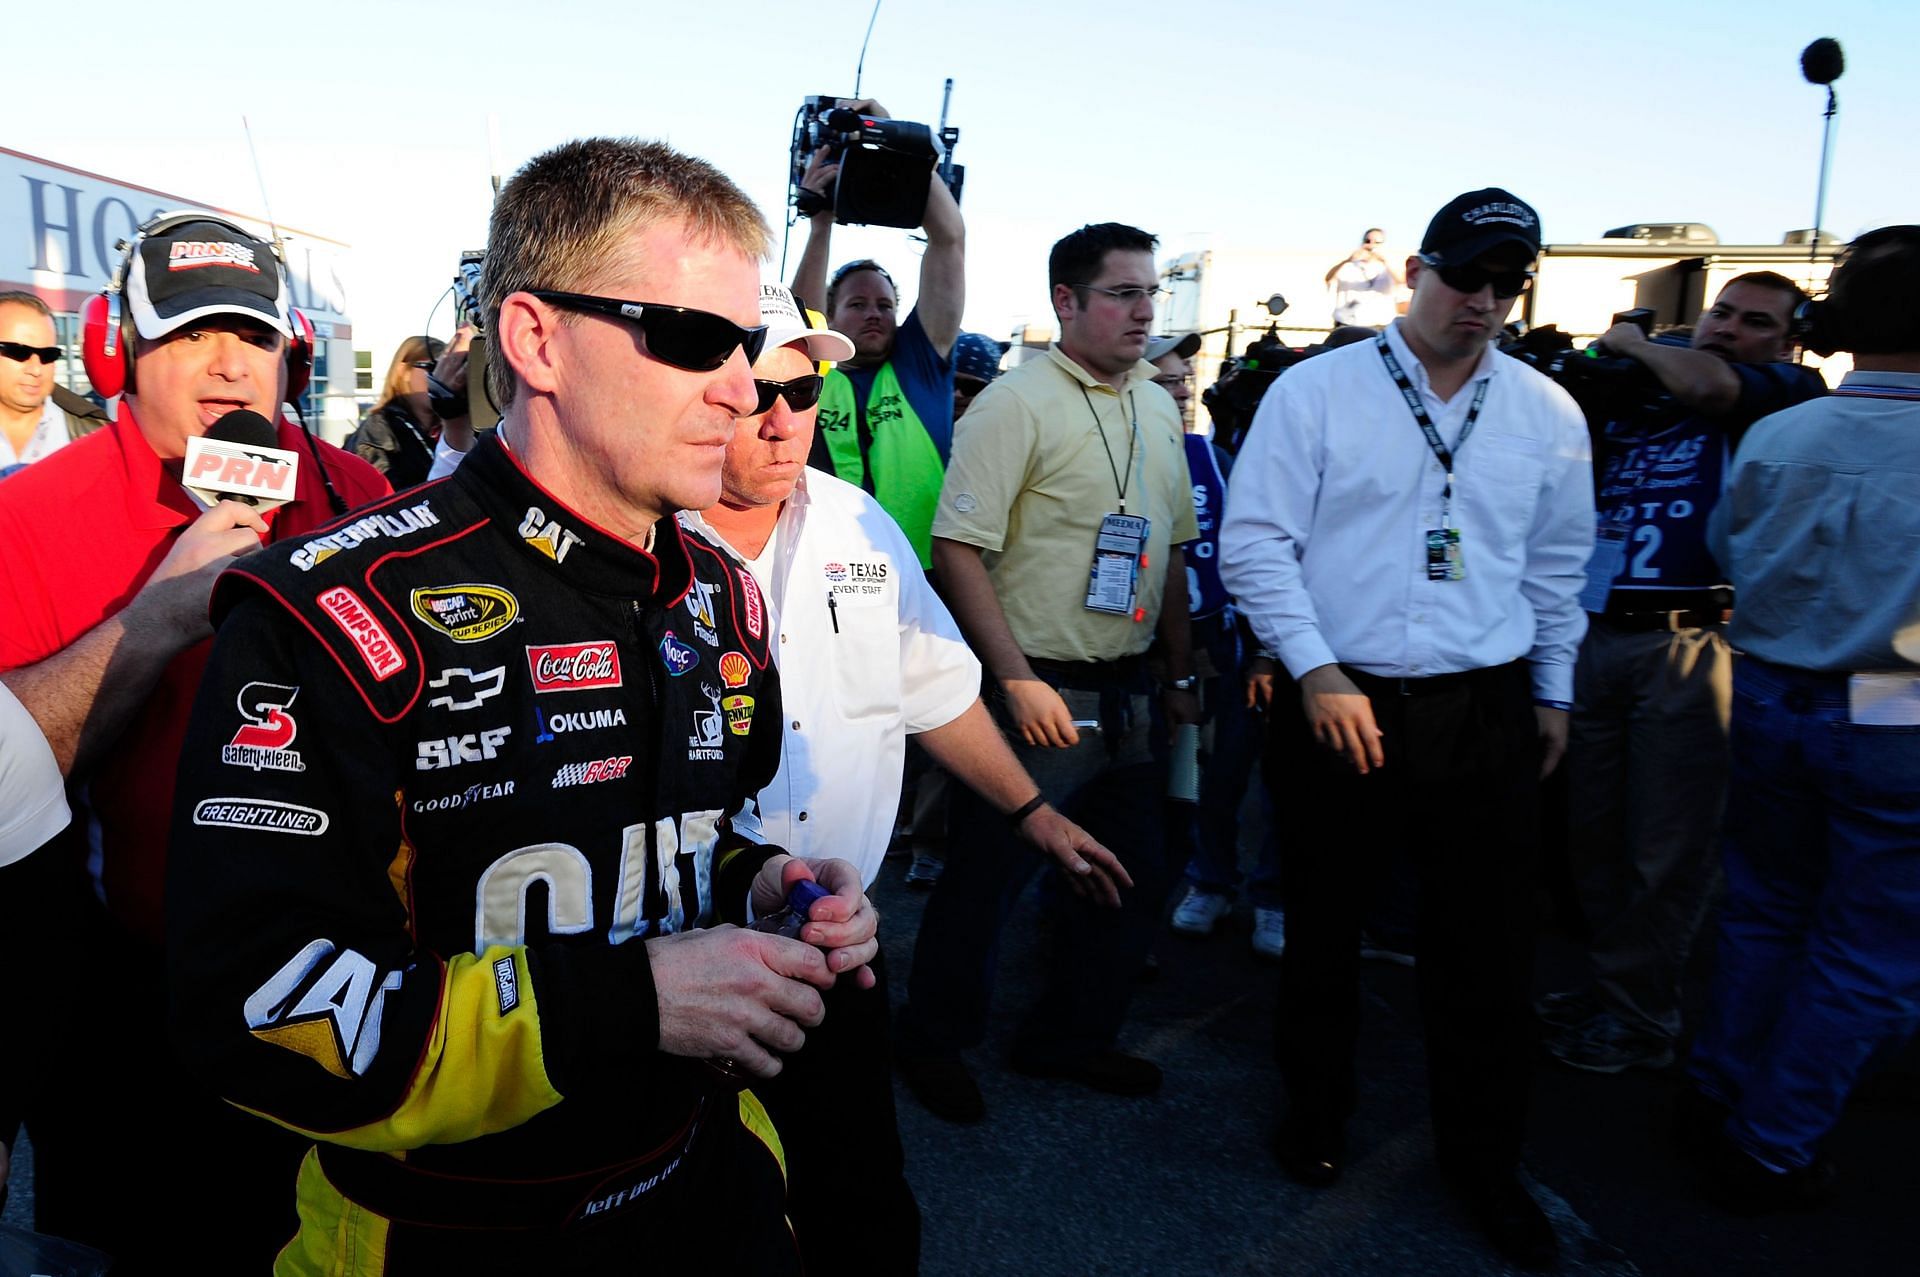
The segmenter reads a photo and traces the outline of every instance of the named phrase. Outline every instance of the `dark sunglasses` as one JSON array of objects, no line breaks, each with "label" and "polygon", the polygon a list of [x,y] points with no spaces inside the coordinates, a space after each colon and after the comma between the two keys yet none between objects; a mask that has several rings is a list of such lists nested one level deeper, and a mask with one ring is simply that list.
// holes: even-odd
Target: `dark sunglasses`
[{"label": "dark sunglasses", "polygon": [[660,361],[687,371],[708,372],[722,368],[736,348],[744,350],[748,363],[758,358],[764,344],[768,326],[742,327],[720,315],[696,309],[551,290],[528,290],[533,297],[566,309],[602,315],[626,321],[637,327],[645,338],[646,353]]},{"label": "dark sunglasses", "polygon": [[0,341],[0,354],[11,360],[24,363],[31,357],[37,356],[43,365],[52,365],[57,362],[61,355],[61,349],[57,346],[33,346],[22,343],[9,341]]},{"label": "dark sunglasses", "polygon": [[1534,271],[1524,268],[1495,270],[1471,264],[1455,266],[1442,265],[1423,253],[1419,259],[1438,274],[1440,278],[1450,289],[1467,295],[1476,294],[1490,285],[1497,299],[1511,299],[1526,291],[1534,276]]},{"label": "dark sunglasses", "polygon": [[754,383],[758,398],[754,415],[764,414],[772,409],[777,398],[784,398],[792,411],[801,412],[813,407],[819,400],[825,380],[820,374],[810,374],[784,382],[758,379]]}]

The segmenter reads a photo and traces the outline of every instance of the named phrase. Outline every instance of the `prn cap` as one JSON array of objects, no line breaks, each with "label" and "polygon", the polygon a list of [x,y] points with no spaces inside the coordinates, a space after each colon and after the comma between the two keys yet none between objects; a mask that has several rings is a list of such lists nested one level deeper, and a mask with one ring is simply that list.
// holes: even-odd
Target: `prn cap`
[{"label": "prn cap", "polygon": [[217,221],[191,221],[169,228],[164,235],[142,238],[129,265],[125,293],[136,330],[143,337],[154,341],[200,318],[218,314],[240,314],[260,321],[291,340],[293,334],[285,276],[272,246]]}]

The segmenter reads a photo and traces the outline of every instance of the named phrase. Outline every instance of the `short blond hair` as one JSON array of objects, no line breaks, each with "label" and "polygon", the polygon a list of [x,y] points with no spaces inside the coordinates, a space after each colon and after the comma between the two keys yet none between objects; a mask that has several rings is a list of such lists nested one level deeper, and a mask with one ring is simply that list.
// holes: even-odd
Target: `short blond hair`
[{"label": "short blond hair", "polygon": [[[757,206],[733,182],[708,162],[679,153],[663,143],[630,138],[591,138],[566,143],[530,160],[502,189],[491,215],[481,294],[487,332],[497,329],[501,300],[513,293],[541,289],[595,293],[604,277],[628,264],[621,249],[634,232],[671,220],[684,221],[694,239],[735,249],[755,261],[765,258],[772,234]],[[515,375],[499,339],[487,342],[488,373],[495,401],[503,410],[514,399]],[[574,324],[579,317],[568,312],[560,322]]]}]

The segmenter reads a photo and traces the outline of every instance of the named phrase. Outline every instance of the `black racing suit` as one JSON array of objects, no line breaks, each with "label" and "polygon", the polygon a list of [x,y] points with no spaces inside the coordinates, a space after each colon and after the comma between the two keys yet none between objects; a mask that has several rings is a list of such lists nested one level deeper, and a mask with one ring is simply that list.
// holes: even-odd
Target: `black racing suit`
[{"label": "black racing suit", "polygon": [[726,816],[773,777],[781,744],[764,604],[749,574],[667,517],[652,556],[590,525],[534,483],[508,451],[490,439],[448,480],[404,493],[317,533],[249,557],[222,577],[212,604],[219,630],[180,764],[168,887],[170,970],[177,1044],[230,1101],[316,1138],[298,1179],[302,1232],[281,1256],[280,1272],[440,1272],[482,1263],[497,1271],[638,1271],[681,1258],[731,1271],[779,1271],[796,1262],[782,1211],[781,1149],[756,1099],[725,1085],[701,1062],[662,1054],[646,938],[744,918],[751,877],[774,851],[734,835]]}]

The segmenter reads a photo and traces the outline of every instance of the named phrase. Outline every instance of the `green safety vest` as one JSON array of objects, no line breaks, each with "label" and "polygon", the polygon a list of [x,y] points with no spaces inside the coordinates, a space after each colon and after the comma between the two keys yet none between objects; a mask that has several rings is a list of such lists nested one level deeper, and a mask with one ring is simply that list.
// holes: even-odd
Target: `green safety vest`
[{"label": "green safety vest", "polygon": [[923,568],[931,568],[931,527],[945,471],[936,446],[903,391],[890,361],[881,366],[865,406],[859,405],[852,380],[836,369],[827,374],[818,415],[818,428],[836,476],[861,485],[893,517],[909,539]]}]

